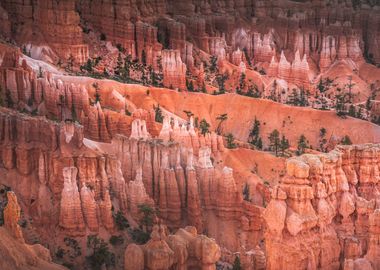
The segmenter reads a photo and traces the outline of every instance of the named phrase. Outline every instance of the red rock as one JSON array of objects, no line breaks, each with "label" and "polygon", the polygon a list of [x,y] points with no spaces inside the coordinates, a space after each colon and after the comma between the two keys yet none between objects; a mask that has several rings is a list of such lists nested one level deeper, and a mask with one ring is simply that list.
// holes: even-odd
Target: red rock
[{"label": "red rock", "polygon": [[162,53],[163,78],[163,85],[168,88],[186,90],[186,65],[182,61],[180,56],[180,52],[177,50],[164,50]]}]

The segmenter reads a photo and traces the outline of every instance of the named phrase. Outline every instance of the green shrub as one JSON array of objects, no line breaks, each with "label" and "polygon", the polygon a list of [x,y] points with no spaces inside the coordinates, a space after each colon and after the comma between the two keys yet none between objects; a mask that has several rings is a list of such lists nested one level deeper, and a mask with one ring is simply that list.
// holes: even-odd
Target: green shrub
[{"label": "green shrub", "polygon": [[94,235],[90,236],[88,236],[87,241],[87,247],[92,250],[92,254],[86,257],[92,269],[97,270],[101,270],[103,265],[110,266],[114,266],[115,264],[115,255],[109,251],[108,244],[102,239],[101,239]]},{"label": "green shrub", "polygon": [[122,213],[123,212],[119,211],[114,215],[114,220],[119,230],[123,230],[129,228],[130,226],[128,221]]},{"label": "green shrub", "polygon": [[114,235],[110,237],[109,241],[111,245],[115,246],[120,245],[124,243],[124,240],[122,236],[116,236]]}]

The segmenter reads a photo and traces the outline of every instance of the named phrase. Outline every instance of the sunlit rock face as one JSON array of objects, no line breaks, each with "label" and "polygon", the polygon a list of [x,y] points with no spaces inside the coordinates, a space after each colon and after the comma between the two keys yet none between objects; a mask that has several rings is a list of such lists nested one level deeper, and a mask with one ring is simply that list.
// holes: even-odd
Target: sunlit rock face
[{"label": "sunlit rock face", "polygon": [[[380,130],[379,79],[380,49],[380,5],[371,0],[353,1],[305,1],[220,0],[212,1],[184,0],[120,0],[108,1],[74,0],[63,1],[43,0],[23,1],[5,0],[0,3],[0,188],[0,217],[4,224],[0,229],[0,254],[10,254],[0,261],[0,269],[64,269],[51,261],[79,269],[90,269],[92,256],[91,236],[104,240],[109,252],[99,267],[106,269],[228,269],[239,257],[243,270],[315,269],[380,270],[379,221],[380,195],[379,148]],[[280,154],[274,153],[270,135],[275,129],[290,146]],[[338,113],[339,94],[351,100],[355,111],[343,116]],[[291,102],[292,93],[307,95],[309,101],[299,106]],[[300,134],[307,136],[306,154],[298,156]],[[313,109],[321,95],[329,106],[321,110]],[[251,141],[259,133],[263,149]],[[346,137],[356,145],[340,146]],[[253,128],[256,120],[260,122],[259,132]]]},{"label": "sunlit rock face", "polygon": [[287,174],[272,193],[272,199],[264,213],[264,218],[267,224],[266,240],[269,269],[303,269],[308,266],[317,269],[319,264],[322,267],[343,267],[340,257],[344,257],[344,269],[360,269],[360,267],[368,267],[362,269],[378,269],[378,261],[375,255],[379,248],[374,240],[377,236],[375,221],[378,217],[379,189],[379,180],[378,159],[379,145],[369,145],[339,147],[327,154],[313,155],[305,155],[287,160]]}]

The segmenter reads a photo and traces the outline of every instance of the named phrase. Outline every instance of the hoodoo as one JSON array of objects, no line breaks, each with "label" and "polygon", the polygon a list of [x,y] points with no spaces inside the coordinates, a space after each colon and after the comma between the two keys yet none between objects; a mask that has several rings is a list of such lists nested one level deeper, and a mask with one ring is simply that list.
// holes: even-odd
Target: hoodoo
[{"label": "hoodoo", "polygon": [[76,0],[59,1],[47,0],[20,1],[2,0],[0,8],[0,270],[68,269],[75,270],[340,270],[380,270],[380,2],[372,0],[266,0],[133,0],[104,1]]}]

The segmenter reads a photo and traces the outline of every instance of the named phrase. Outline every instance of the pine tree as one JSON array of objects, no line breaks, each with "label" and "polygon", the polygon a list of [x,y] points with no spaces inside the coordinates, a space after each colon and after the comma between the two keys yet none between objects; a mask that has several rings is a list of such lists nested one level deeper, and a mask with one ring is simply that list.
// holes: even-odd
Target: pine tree
[{"label": "pine tree", "polygon": [[352,76],[348,76],[348,82],[349,80],[348,84],[344,85],[346,86],[344,87],[348,89],[348,102],[351,103],[352,103],[353,99],[353,95],[352,91],[355,85],[352,81]]},{"label": "pine tree", "polygon": [[289,140],[283,135],[281,140],[280,143],[280,148],[281,156],[284,156],[285,155],[285,151],[289,148],[290,144],[289,145]]},{"label": "pine tree", "polygon": [[363,119],[363,116],[362,107],[359,107],[359,109],[356,115],[356,118]]},{"label": "pine tree", "polygon": [[245,73],[241,73],[240,79],[239,82],[239,91],[243,91],[245,87],[245,83],[246,75]]},{"label": "pine tree", "polygon": [[230,134],[227,134],[226,138],[227,148],[229,149],[233,149],[237,147],[234,141],[235,141],[234,137],[232,133],[228,133]]},{"label": "pine tree", "polygon": [[246,183],[243,189],[243,199],[246,201],[250,201],[250,196],[249,187],[247,183]]},{"label": "pine tree", "polygon": [[132,59],[131,55],[127,55],[124,60],[124,80],[127,81],[130,79],[130,70],[132,63]]},{"label": "pine tree", "polygon": [[185,113],[188,119],[189,121],[191,117],[195,115],[190,111],[184,110],[183,112]]},{"label": "pine tree", "polygon": [[308,90],[307,92],[303,87],[301,87],[299,99],[299,106],[304,107],[308,106],[309,104],[308,100],[309,94]]},{"label": "pine tree", "polygon": [[297,89],[293,88],[292,91],[292,93],[288,96],[288,100],[287,103],[292,105],[297,106],[299,103],[298,94]]},{"label": "pine tree", "polygon": [[192,80],[188,81],[190,82],[186,81],[187,86],[187,90],[190,92],[194,92],[194,85]]},{"label": "pine tree", "polygon": [[211,73],[215,73],[217,70],[217,57],[215,56],[211,56],[210,61],[210,71]]},{"label": "pine tree", "polygon": [[342,140],[341,139],[341,144],[344,145],[352,145],[352,142],[349,136],[347,135],[346,134]]},{"label": "pine tree", "polygon": [[155,121],[159,123],[163,123],[163,118],[164,118],[162,114],[162,112],[160,108],[160,107],[159,103],[157,107],[154,107],[155,113]]},{"label": "pine tree", "polygon": [[320,129],[319,138],[320,136],[319,143],[319,151],[323,152],[327,152],[325,151],[327,150],[325,144],[326,146],[327,141],[325,137],[327,132],[328,131],[324,128],[322,128]]},{"label": "pine tree", "polygon": [[203,82],[201,92],[206,93],[207,91],[205,82]]},{"label": "pine tree", "polygon": [[9,89],[6,89],[5,96],[5,102],[7,107],[9,108],[13,108],[14,104],[13,100],[12,99],[11,93]]},{"label": "pine tree", "polygon": [[274,80],[270,93],[269,99],[274,100],[272,101],[277,101],[276,93],[277,91],[277,85],[278,85],[276,80]]},{"label": "pine tree", "polygon": [[226,114],[221,114],[217,116],[216,120],[220,121],[219,122],[216,130],[216,132],[219,136],[222,132],[222,123],[226,121],[228,119],[228,115],[225,113]]},{"label": "pine tree", "polygon": [[260,137],[260,121],[255,117],[253,128],[251,130],[249,135],[248,142],[253,145],[257,148],[261,150],[262,148],[262,141]]},{"label": "pine tree", "polygon": [[356,117],[356,110],[354,105],[352,103],[349,108],[349,110],[348,115],[352,117]]},{"label": "pine tree", "polygon": [[210,124],[204,119],[203,118],[200,122],[199,127],[201,130],[201,134],[205,136],[209,131]]},{"label": "pine tree", "polygon": [[241,264],[239,256],[236,256],[234,262],[232,270],[242,270]]},{"label": "pine tree", "polygon": [[372,108],[372,106],[371,99],[369,96],[366,102],[366,108],[369,112]]},{"label": "pine tree", "polygon": [[341,89],[339,88],[337,88],[337,93],[335,97],[336,99],[336,111],[338,116],[342,116],[341,117],[346,115],[345,106],[344,97],[341,92]]},{"label": "pine tree", "polygon": [[277,129],[275,129],[270,134],[268,138],[270,143],[269,148],[270,146],[270,150],[274,152],[277,157],[279,152],[280,142],[279,133]]},{"label": "pine tree", "polygon": [[74,104],[73,102],[71,110],[72,112],[71,111],[72,117],[72,119],[75,123],[78,119],[77,118],[77,116],[76,110]]},{"label": "pine tree", "polygon": [[224,94],[226,91],[225,86],[225,82],[228,78],[228,74],[227,73],[222,75],[219,74],[217,75],[216,80],[218,84],[219,90],[219,94]]},{"label": "pine tree", "polygon": [[308,141],[304,135],[302,134],[299,139],[298,141],[297,150],[297,155],[301,155],[304,154],[306,149],[309,148]]},{"label": "pine tree", "polygon": [[146,54],[145,50],[142,50],[141,61],[142,59],[142,63],[145,67],[147,63]]},{"label": "pine tree", "polygon": [[123,64],[123,60],[120,52],[118,55],[115,71],[115,74],[121,76],[119,77],[123,77],[123,69],[124,71]]}]

